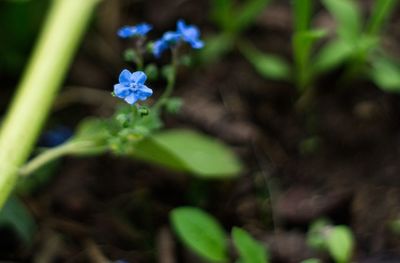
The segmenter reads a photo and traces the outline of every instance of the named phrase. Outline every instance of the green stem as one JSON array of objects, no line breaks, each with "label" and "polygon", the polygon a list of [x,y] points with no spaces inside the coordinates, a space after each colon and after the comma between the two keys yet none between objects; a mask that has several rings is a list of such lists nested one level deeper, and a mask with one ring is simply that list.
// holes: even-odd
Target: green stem
[{"label": "green stem", "polygon": [[90,141],[78,141],[74,142],[69,142],[53,148],[48,149],[31,160],[26,164],[18,171],[21,176],[27,176],[31,174],[44,165],[54,160],[66,155],[76,153],[83,152],[87,149],[90,149],[96,146]]},{"label": "green stem", "polygon": [[93,11],[99,0],[54,0],[42,32],[30,61],[9,111],[3,123],[0,135],[0,207],[1,208],[16,184],[19,169],[28,157],[43,125],[58,89],[64,77]]},{"label": "green stem", "polygon": [[166,88],[163,93],[155,104],[153,108],[156,111],[160,110],[161,106],[163,106],[167,100],[172,94],[175,86],[178,66],[178,46],[173,48],[172,49],[172,62],[171,66],[172,68],[172,72],[167,77],[167,84]]}]

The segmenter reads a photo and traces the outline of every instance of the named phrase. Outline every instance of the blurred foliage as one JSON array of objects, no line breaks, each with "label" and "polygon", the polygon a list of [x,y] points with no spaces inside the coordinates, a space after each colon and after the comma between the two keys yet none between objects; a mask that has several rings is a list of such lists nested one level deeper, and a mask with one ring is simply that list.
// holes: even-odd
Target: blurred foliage
[{"label": "blurred foliage", "polygon": [[33,1],[21,0],[0,1],[0,25],[3,41],[0,41],[0,72],[5,73],[18,74],[17,71],[20,71],[23,66],[27,61],[32,47],[46,13],[50,0],[35,0]]},{"label": "blurred foliage", "polygon": [[[183,243],[183,244],[203,258],[211,262],[234,262],[229,260],[228,237],[221,224],[213,216],[198,208],[194,207],[179,207],[171,211],[170,218],[174,231]],[[231,232],[231,237],[238,256],[237,262],[244,263],[269,263],[269,255],[265,245],[253,238],[246,230],[234,226]]]},{"label": "blurred foliage", "polygon": [[23,203],[15,196],[11,196],[0,211],[0,227],[10,227],[19,237],[25,244],[30,245],[32,242],[33,236],[36,230],[36,225],[34,220],[31,214]]}]

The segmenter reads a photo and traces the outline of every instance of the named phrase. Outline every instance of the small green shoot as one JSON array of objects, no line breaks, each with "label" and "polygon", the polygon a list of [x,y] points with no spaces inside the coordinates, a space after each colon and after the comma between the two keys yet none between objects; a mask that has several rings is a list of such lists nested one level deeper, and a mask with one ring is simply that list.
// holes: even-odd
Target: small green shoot
[{"label": "small green shoot", "polygon": [[327,221],[322,219],[318,220],[311,225],[308,233],[307,240],[309,246],[317,250],[326,251],[329,253],[336,263],[350,263],[351,261],[354,250],[354,237],[350,228],[344,225],[333,226]]},{"label": "small green shoot", "polygon": [[171,222],[176,233],[182,242],[189,248],[200,256],[212,262],[227,262],[228,258],[228,251],[227,236],[222,227],[215,218],[200,209],[192,207],[181,207],[173,210],[170,215]]},{"label": "small green shoot", "polygon": [[232,236],[233,242],[238,252],[240,257],[238,262],[245,263],[269,263],[269,258],[268,253],[264,245],[263,245],[256,240],[246,231],[235,226],[232,230]]},{"label": "small green shoot", "polygon": [[[228,237],[222,227],[214,217],[198,208],[192,207],[182,207],[173,209],[170,213],[170,219],[175,232],[184,245],[203,258],[211,262],[230,262],[228,250]],[[269,263],[269,255],[265,246],[256,240],[246,231],[238,227],[234,227],[231,232],[232,240],[238,254],[239,258],[236,262],[245,263]]]}]

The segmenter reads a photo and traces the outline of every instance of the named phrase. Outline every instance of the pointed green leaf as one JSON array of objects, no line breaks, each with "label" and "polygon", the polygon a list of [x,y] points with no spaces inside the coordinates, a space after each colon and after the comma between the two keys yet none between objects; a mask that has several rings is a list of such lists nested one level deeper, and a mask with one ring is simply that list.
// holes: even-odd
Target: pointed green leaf
[{"label": "pointed green leaf", "polygon": [[326,240],[329,253],[337,263],[347,263],[351,261],[351,259],[354,247],[354,239],[353,235],[351,231],[347,226],[342,225],[333,227],[330,231],[332,231],[328,235]]},{"label": "pointed green leaf", "polygon": [[270,1],[271,0],[247,0],[246,2],[245,0],[243,5],[239,7],[239,10],[236,10],[234,19],[231,18],[230,22],[232,23],[233,30],[236,32],[240,32],[244,30],[252,24],[260,13],[263,11]]},{"label": "pointed green leaf", "polygon": [[374,34],[378,34],[385,23],[394,9],[398,2],[398,0],[376,0],[375,5],[373,9],[373,13],[369,22],[367,31],[369,32],[367,33],[374,35]]},{"label": "pointed green leaf", "polygon": [[170,214],[170,218],[175,232],[184,244],[193,251],[204,258],[213,262],[226,262],[228,258],[227,253],[227,238],[223,229],[216,219],[200,209],[193,207],[181,207],[173,210]]},{"label": "pointed green leaf", "polygon": [[239,261],[242,263],[267,263],[269,262],[268,258],[268,254],[266,248],[260,243],[256,240],[246,231],[237,227],[233,227],[232,234],[233,242],[238,252],[240,257]]},{"label": "pointed green leaf", "polygon": [[338,24],[337,30],[340,37],[344,40],[350,44],[355,43],[360,36],[362,32],[362,18],[360,9],[354,0],[322,0],[324,5],[334,17]]},{"label": "pointed green leaf", "polygon": [[374,59],[373,64],[370,74],[374,82],[383,90],[387,92],[391,92],[400,93],[400,66],[385,58],[379,59]]},{"label": "pointed green leaf", "polygon": [[239,47],[241,52],[252,65],[257,72],[262,76],[269,79],[282,80],[289,80],[291,76],[291,72],[289,64],[281,58],[271,54],[262,53],[255,48],[248,44],[243,44]]},{"label": "pointed green leaf", "polygon": [[349,58],[353,52],[353,48],[347,44],[347,42],[341,40],[337,40],[329,43],[322,48],[317,55],[313,64],[314,72],[326,72],[333,69],[337,67]]},{"label": "pointed green leaf", "polygon": [[233,152],[223,143],[215,139],[194,131],[177,129],[161,132],[153,135],[138,142],[135,146],[134,157],[152,163],[164,166],[175,170],[189,172],[200,177],[207,178],[225,178],[237,176],[240,171],[242,166],[240,162]]}]

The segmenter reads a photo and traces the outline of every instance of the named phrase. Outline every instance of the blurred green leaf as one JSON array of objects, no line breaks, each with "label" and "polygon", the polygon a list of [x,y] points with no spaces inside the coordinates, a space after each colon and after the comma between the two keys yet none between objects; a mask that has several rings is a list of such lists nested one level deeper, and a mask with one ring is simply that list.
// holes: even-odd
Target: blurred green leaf
[{"label": "blurred green leaf", "polygon": [[281,58],[274,55],[263,53],[259,51],[255,48],[248,44],[243,44],[240,46],[240,50],[242,53],[252,65],[258,73],[262,76],[266,78],[278,80],[289,80],[291,77],[291,70],[289,64]]},{"label": "blurred green leaf", "polygon": [[0,42],[0,73],[11,73],[20,74],[22,68],[26,62],[28,56],[38,32],[39,32],[41,23],[46,14],[46,10],[49,2],[49,0],[37,0],[33,1],[16,0],[12,1],[0,1],[0,27],[3,38]]},{"label": "blurred green leaf", "polygon": [[393,92],[397,93],[400,92],[400,66],[385,58],[377,58],[372,61],[372,68],[370,74],[373,80],[377,85],[379,87],[383,90],[387,92]]},{"label": "blurred green leaf", "polygon": [[231,51],[234,46],[234,42],[235,40],[231,36],[223,34],[219,34],[221,35],[212,36],[205,40],[205,44],[204,48],[197,52],[197,55],[200,61],[204,63],[211,63],[215,62],[221,58],[224,55],[230,51]]},{"label": "blurred green leaf", "polygon": [[23,241],[27,244],[31,244],[34,234],[36,230],[36,225],[34,220],[32,216],[23,203],[18,199],[14,196],[11,196],[3,207],[0,212],[0,226],[8,226],[14,229],[21,239]]},{"label": "blurred green leaf", "polygon": [[229,26],[230,26],[230,22],[233,10],[233,4],[232,0],[212,0],[211,3],[211,17],[218,26],[224,31],[228,30]]},{"label": "blurred green leaf", "polygon": [[157,80],[158,76],[158,70],[157,66],[153,63],[150,64],[149,64],[145,67],[144,71],[147,76],[149,79],[150,80]]},{"label": "blurred green leaf", "polygon": [[138,142],[135,146],[134,157],[153,163],[157,164],[180,171],[185,171],[204,178],[227,178],[237,176],[240,171],[242,166],[240,162],[231,150],[224,144],[214,139],[202,134],[193,131],[175,129],[177,130],[170,130],[158,133]]},{"label": "blurred green leaf", "polygon": [[260,243],[256,240],[246,231],[237,227],[233,227],[232,234],[233,242],[238,252],[240,257],[239,261],[242,263],[267,263],[269,262],[268,258],[268,254],[265,246]]},{"label": "blurred green leaf", "polygon": [[360,9],[357,5],[354,0],[322,0],[324,5],[334,17],[338,24],[337,30],[340,37],[349,44],[356,43],[362,32],[362,18]]},{"label": "blurred green leaf", "polygon": [[389,227],[392,232],[398,235],[400,234],[400,221],[399,219],[395,219],[397,220],[394,220],[390,222],[389,223]]},{"label": "blurred green leaf", "polygon": [[352,46],[350,46],[344,41],[340,40],[336,40],[329,43],[322,48],[318,53],[314,61],[313,65],[314,71],[319,73],[322,72],[326,72],[331,70],[337,67],[349,58],[352,54],[353,50]]},{"label": "blurred green leaf", "polygon": [[227,243],[227,237],[222,227],[215,218],[200,209],[193,207],[182,207],[171,210],[170,217],[175,232],[183,243],[189,248],[204,258],[213,262],[226,262],[228,258]]},{"label": "blurred green leaf", "polygon": [[294,22],[295,31],[298,32],[304,31],[308,31],[311,19],[313,7],[313,0],[293,0],[294,20],[295,24]]},{"label": "blurred green leaf", "polygon": [[178,113],[182,107],[183,106],[183,102],[181,98],[177,97],[171,97],[173,98],[169,98],[166,102],[165,107],[167,111],[168,112],[174,114]]},{"label": "blurred green leaf", "polygon": [[328,220],[324,219],[319,219],[315,221],[314,221],[309,228],[307,235],[307,244],[312,248],[318,250],[324,250],[326,247],[325,241],[324,230],[328,227],[329,227],[330,223]]},{"label": "blurred green leaf", "polygon": [[330,254],[337,263],[350,263],[354,247],[354,238],[352,233],[349,227],[342,225],[340,226],[336,226],[332,228],[327,236],[327,247]]},{"label": "blurred green leaf", "polygon": [[391,13],[395,8],[395,7],[398,2],[398,0],[376,0],[374,6],[372,15],[368,24],[368,28],[367,31],[368,33],[373,35],[378,34],[385,23],[388,19]]},{"label": "blurred green leaf", "polygon": [[[69,154],[80,155],[95,155],[100,154],[106,151],[107,140],[109,136],[108,126],[109,128],[109,122],[101,119],[95,118],[88,118],[83,120],[78,127],[74,136],[63,145],[71,144],[78,144],[82,147],[72,147]],[[87,147],[85,147],[85,142],[87,142]]]},{"label": "blurred green leaf", "polygon": [[243,31],[252,24],[260,13],[265,10],[266,6],[269,4],[270,0],[246,0],[236,11],[234,17],[231,13],[231,17],[230,21],[234,32],[241,32]]},{"label": "blurred green leaf", "polygon": [[321,263],[321,260],[320,259],[312,258],[311,259],[307,259],[300,262],[302,263]]}]

